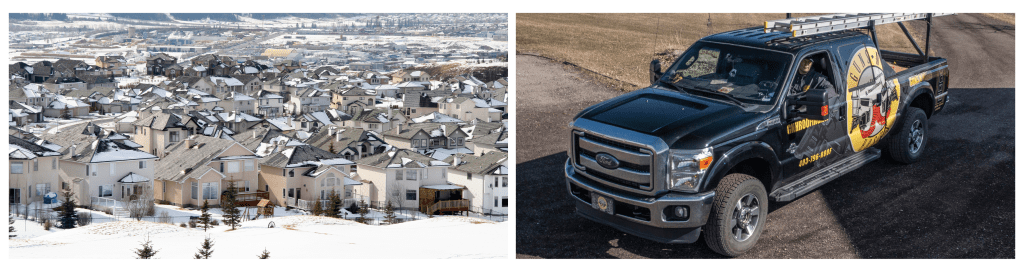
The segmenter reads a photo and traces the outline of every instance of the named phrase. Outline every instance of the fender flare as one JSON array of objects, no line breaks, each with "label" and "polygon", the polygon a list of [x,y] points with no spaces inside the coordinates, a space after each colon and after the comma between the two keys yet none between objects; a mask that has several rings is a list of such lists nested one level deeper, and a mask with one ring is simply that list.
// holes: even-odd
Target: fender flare
[{"label": "fender flare", "polygon": [[903,113],[907,108],[911,106],[912,102],[918,98],[922,95],[927,95],[931,106],[924,109],[930,118],[931,113],[934,109],[935,99],[931,84],[926,81],[924,81],[919,84],[911,88],[908,92],[911,95],[907,95],[908,99],[907,99],[901,104],[899,113],[898,117],[902,118]]},{"label": "fender flare", "polygon": [[767,162],[769,166],[771,178],[770,180],[762,180],[766,185],[764,187],[770,191],[770,185],[781,176],[781,162],[770,145],[761,141],[753,141],[740,144],[730,149],[718,157],[711,170],[702,185],[701,191],[711,188],[716,187],[721,179],[728,171],[741,162],[753,158],[761,159]]}]

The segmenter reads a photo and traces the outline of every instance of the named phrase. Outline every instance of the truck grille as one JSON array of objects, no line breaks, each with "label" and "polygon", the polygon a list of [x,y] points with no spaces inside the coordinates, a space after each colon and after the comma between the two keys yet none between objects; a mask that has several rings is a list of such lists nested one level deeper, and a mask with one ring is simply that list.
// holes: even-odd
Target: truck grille
[{"label": "truck grille", "polygon": [[[640,146],[625,143],[602,136],[589,133],[578,134],[574,132],[573,137],[574,162],[576,166],[585,168],[584,172],[608,184],[633,189],[650,191],[652,182],[651,166],[654,160],[653,151]],[[609,169],[597,164],[596,160],[597,154],[605,153],[614,156],[619,162],[619,166],[614,169]]]}]

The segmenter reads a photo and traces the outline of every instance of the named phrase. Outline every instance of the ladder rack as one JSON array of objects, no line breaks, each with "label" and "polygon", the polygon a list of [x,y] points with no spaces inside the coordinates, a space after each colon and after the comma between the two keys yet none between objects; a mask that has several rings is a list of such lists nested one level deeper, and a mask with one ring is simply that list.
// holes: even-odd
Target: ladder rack
[{"label": "ladder rack", "polygon": [[866,28],[884,24],[897,23],[908,21],[928,18],[948,15],[952,15],[955,13],[857,13],[855,14],[832,14],[820,16],[812,16],[796,18],[766,21],[764,29],[765,33],[778,32],[791,32],[793,37],[797,37],[853,29]]}]

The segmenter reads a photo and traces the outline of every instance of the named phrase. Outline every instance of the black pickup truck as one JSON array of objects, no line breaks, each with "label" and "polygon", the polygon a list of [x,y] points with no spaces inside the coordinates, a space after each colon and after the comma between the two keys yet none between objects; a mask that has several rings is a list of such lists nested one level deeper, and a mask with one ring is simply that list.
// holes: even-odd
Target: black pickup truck
[{"label": "black pickup truck", "polygon": [[[944,58],[880,50],[872,37],[858,30],[843,30],[796,37],[789,32],[767,32],[761,28],[747,28],[706,36],[689,47],[664,73],[657,59],[651,63],[651,86],[596,104],[580,112],[571,123],[569,159],[564,166],[568,189],[581,216],[643,238],[666,243],[695,243],[702,231],[711,250],[730,257],[741,254],[754,246],[766,224],[769,200],[779,202],[793,200],[886,154],[895,162],[908,163],[921,159],[927,142],[928,119],[947,103],[948,67]],[[826,83],[803,85],[806,74],[818,74]]]}]

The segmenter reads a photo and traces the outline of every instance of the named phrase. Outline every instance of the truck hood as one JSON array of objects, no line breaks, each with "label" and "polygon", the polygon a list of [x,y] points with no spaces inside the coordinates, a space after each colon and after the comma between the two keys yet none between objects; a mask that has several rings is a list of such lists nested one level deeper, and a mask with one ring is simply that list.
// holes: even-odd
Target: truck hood
[{"label": "truck hood", "polygon": [[698,97],[667,90],[652,88],[644,88],[595,105],[583,111],[580,117],[626,129],[660,137],[669,145],[685,137],[689,141],[698,141],[687,143],[706,144],[721,136],[723,128],[753,121],[757,114],[745,112],[740,106],[708,98]]}]

